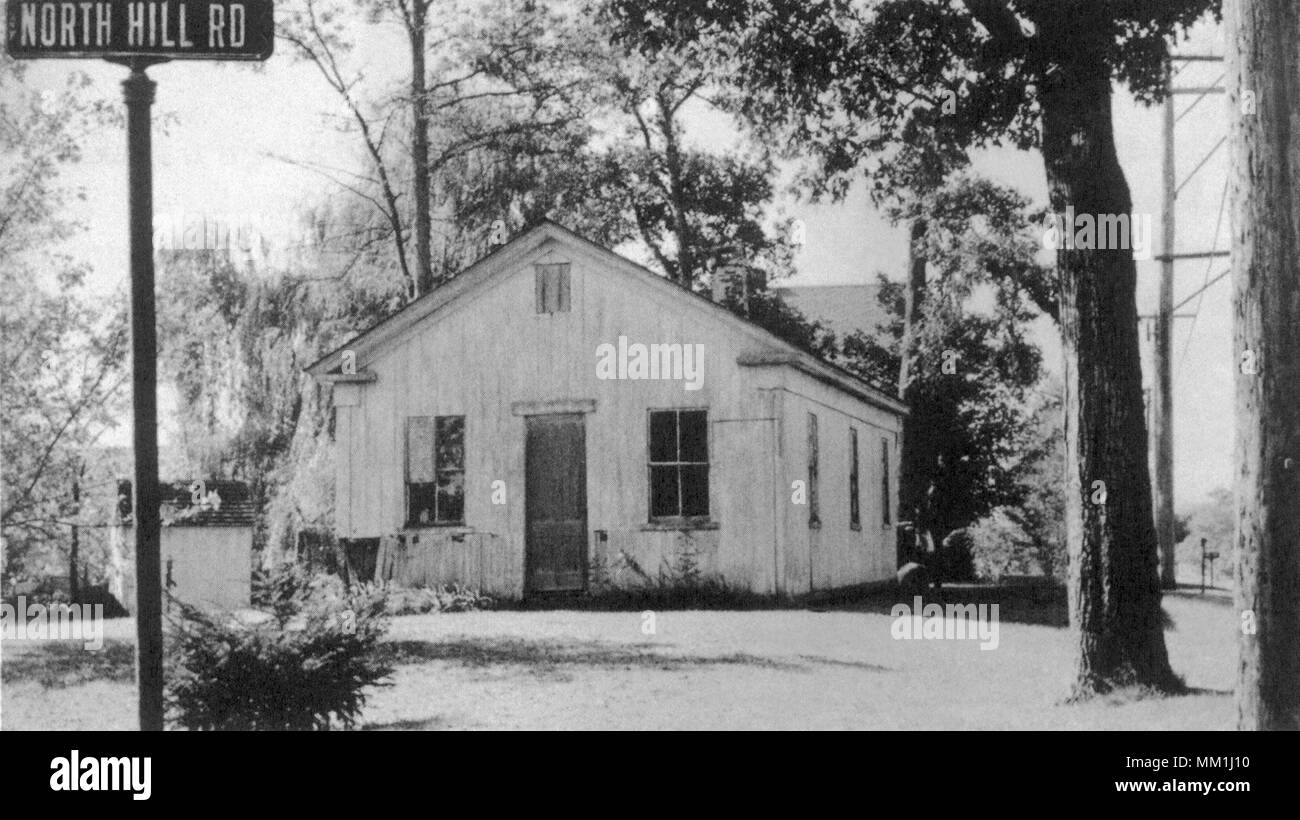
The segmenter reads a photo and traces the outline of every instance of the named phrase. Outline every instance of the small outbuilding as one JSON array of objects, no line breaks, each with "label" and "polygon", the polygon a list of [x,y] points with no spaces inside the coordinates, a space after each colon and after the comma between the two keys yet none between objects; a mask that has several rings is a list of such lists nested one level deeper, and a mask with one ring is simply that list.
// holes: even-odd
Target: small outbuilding
[{"label": "small outbuilding", "polygon": [[[247,486],[239,481],[198,481],[164,482],[161,486],[161,581],[164,589],[181,601],[210,608],[232,610],[250,607],[254,530],[256,523],[256,505]],[[111,541],[112,564],[108,588],[129,612],[135,612],[135,532],[131,517],[132,504],[131,481],[119,481],[118,527],[114,528]]]},{"label": "small outbuilding", "polygon": [[786,342],[728,309],[552,222],[529,229],[458,275],[313,364],[307,371],[333,386],[336,446],[336,527],[352,561],[379,576],[418,585],[460,582],[502,597],[581,591],[598,582],[637,583],[679,565],[754,592],[796,594],[889,581],[894,578],[898,458],[904,406],[891,394]]}]

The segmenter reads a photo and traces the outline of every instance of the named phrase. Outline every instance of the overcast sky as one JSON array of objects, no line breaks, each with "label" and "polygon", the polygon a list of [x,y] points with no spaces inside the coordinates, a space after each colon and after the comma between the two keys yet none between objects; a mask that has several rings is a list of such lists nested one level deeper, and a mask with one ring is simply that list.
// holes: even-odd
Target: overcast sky
[{"label": "overcast sky", "polygon": [[[282,42],[265,65],[175,62],[149,69],[158,84],[156,113],[174,116],[174,122],[154,135],[155,215],[179,221],[188,213],[258,220],[258,229],[269,235],[288,234],[295,209],[339,190],[319,176],[276,158],[282,156],[342,167],[359,167],[359,139],[333,129],[329,118],[344,114],[340,102],[311,66],[295,62]],[[1195,319],[1177,319],[1174,332],[1175,472],[1178,510],[1201,501],[1212,488],[1231,485],[1232,377],[1230,288],[1225,278],[1179,312],[1197,314]],[[806,224],[807,244],[798,255],[796,285],[873,282],[877,270],[899,279],[905,267],[906,237],[876,215],[860,190],[842,203],[811,205],[786,196],[780,207]],[[92,285],[97,291],[125,290],[127,279],[126,169],[124,132],[103,132],[86,145],[84,162],[66,172],[66,181],[87,189],[82,215],[90,228],[72,250],[95,264]],[[1161,200],[1161,110],[1139,107],[1122,91],[1115,96],[1114,115],[1120,157],[1133,194],[1135,214],[1148,214],[1158,238]],[[1226,177],[1226,154],[1221,148],[1180,192],[1177,207],[1178,251],[1206,251],[1213,239]],[[1177,124],[1177,174],[1180,182],[1224,134],[1223,95],[1207,98]],[[999,149],[980,155],[976,170],[1045,204],[1046,184],[1040,155]],[[72,65],[88,70],[103,94],[117,97],[125,69],[93,61],[46,60],[32,63],[28,83],[58,85]],[[403,49],[389,47],[386,38],[374,37],[354,56],[376,82],[401,73]],[[1175,302],[1227,267],[1225,259],[1179,263],[1175,284]],[[687,126],[692,138],[704,145],[729,144],[734,136],[724,119],[696,113]],[[1139,261],[1139,313],[1148,314],[1155,309],[1160,263]],[[1222,54],[1221,31],[1205,25],[1182,51]],[[1176,79],[1179,84],[1208,85],[1222,74],[1219,64],[1192,64]],[[1059,373],[1059,345],[1049,324],[1039,335],[1050,368]],[[1218,231],[1218,248],[1228,247],[1227,215]],[[126,425],[112,438],[116,444],[130,441]],[[1144,334],[1144,367],[1149,374],[1150,351]],[[167,281],[158,281],[159,299],[167,299]],[[1179,112],[1193,99],[1179,97]]]}]

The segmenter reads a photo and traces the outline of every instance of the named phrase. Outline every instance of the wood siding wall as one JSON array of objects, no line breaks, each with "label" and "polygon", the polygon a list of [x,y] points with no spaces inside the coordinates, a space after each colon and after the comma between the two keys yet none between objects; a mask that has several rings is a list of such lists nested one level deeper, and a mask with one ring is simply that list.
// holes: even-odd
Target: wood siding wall
[{"label": "wood siding wall", "polygon": [[[166,590],[169,562],[171,566],[172,595],[188,603],[228,610],[246,608],[251,605],[252,552],[253,532],[249,527],[190,527],[177,526],[161,528],[161,579]],[[110,590],[131,613],[135,612],[135,567],[133,549],[135,535],[132,527],[117,528],[121,544],[126,547],[122,558],[115,566],[109,585]]]},{"label": "wood siding wall", "polygon": [[[890,580],[896,572],[896,547],[898,444],[901,432],[897,417],[862,404],[804,375],[794,373],[781,397],[785,422],[783,440],[788,489],[795,480],[807,480],[808,448],[807,414],[817,415],[819,450],[819,529],[810,530],[807,506],[791,505],[784,527],[784,588],[794,594]],[[850,427],[859,431],[859,496],[861,527],[857,531],[851,527],[849,489]],[[881,440],[889,441],[891,512],[889,525],[884,523],[881,492],[882,477]]]}]

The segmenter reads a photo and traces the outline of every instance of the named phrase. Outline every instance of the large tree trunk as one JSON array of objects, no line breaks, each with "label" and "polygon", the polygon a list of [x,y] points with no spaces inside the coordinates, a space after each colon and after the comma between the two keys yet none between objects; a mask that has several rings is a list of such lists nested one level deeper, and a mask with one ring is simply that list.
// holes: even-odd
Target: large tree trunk
[{"label": "large tree trunk", "polygon": [[[1181,686],[1170,667],[1164,640],[1139,350],[1135,296],[1136,268],[1130,249],[1090,250],[1063,248],[1057,251],[1066,386],[1066,525],[1070,570],[1069,601],[1071,630],[1077,649],[1073,698],[1084,698],[1120,685],[1135,684],[1172,692]],[[1077,214],[1131,214],[1131,196],[1113,144],[1110,73],[1100,55],[1104,44],[1091,49],[1080,41],[1071,64],[1063,67],[1039,98],[1043,111],[1043,147],[1052,208],[1060,215],[1071,205]]]},{"label": "large tree trunk", "polygon": [[415,211],[414,228],[414,240],[416,264],[417,296],[429,292],[434,286],[431,258],[430,178],[429,161],[429,128],[426,80],[425,53],[427,0],[413,0],[409,31],[412,59],[411,89],[413,112],[412,159],[413,167],[413,191]]},{"label": "large tree trunk", "polygon": [[1300,185],[1300,9],[1293,0],[1229,0],[1224,4],[1227,27],[1234,323],[1236,442],[1236,493],[1237,605],[1241,629],[1236,695],[1239,729],[1300,729],[1300,408]]}]

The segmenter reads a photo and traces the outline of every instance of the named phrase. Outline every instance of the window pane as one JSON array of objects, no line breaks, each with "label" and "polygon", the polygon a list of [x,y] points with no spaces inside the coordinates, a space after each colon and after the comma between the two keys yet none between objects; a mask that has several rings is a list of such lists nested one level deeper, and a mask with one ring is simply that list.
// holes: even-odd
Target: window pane
[{"label": "window pane", "polygon": [[677,461],[677,413],[673,411],[657,411],[650,414],[650,462],[670,462]]},{"label": "window pane", "polygon": [[464,474],[459,472],[440,473],[437,484],[437,522],[442,523],[453,523],[463,521],[464,517]]},{"label": "window pane", "polygon": [[464,416],[442,416],[437,418],[436,455],[436,470],[464,469]]},{"label": "window pane", "polygon": [[709,514],[709,501],[708,468],[704,466],[687,466],[681,468],[682,508],[682,516],[705,516]]},{"label": "window pane", "polygon": [[569,310],[570,295],[569,273],[570,263],[535,264],[535,287],[536,309],[539,313],[565,312]]},{"label": "window pane", "polygon": [[556,310],[560,312],[566,312],[570,310],[570,266],[568,262],[563,264],[557,265]]},{"label": "window pane", "polygon": [[426,525],[434,522],[435,488],[433,483],[408,484],[408,525]]},{"label": "window pane", "polygon": [[414,484],[432,483],[434,479],[433,446],[433,417],[412,417],[407,420],[407,482]]},{"label": "window pane", "polygon": [[706,411],[682,411],[679,416],[680,432],[680,460],[686,462],[708,462],[708,434],[707,415]]},{"label": "window pane", "polygon": [[674,517],[680,515],[680,507],[678,493],[678,479],[676,467],[650,467],[651,498],[651,516],[655,518],[666,517]]}]

